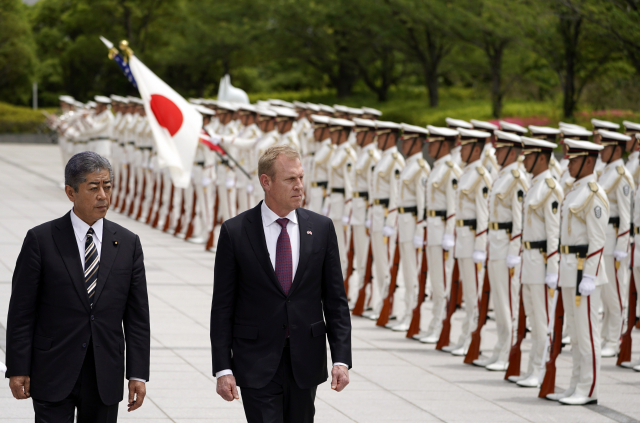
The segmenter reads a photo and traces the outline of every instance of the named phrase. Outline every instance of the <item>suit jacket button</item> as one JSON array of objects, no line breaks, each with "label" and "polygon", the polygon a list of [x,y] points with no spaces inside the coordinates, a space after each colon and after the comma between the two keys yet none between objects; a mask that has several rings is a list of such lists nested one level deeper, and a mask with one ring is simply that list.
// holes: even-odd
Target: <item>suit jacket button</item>
[{"label": "suit jacket button", "polygon": [[91,319],[93,321],[94,321],[94,317],[92,314]]},{"label": "suit jacket button", "polygon": [[85,344],[84,342],[82,345],[83,348],[86,348],[87,346],[86,342]]}]

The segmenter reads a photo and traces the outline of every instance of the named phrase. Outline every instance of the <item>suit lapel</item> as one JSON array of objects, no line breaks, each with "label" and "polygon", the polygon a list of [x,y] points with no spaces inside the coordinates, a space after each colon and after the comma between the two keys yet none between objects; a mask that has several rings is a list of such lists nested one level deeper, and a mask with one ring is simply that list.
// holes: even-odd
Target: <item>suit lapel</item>
[{"label": "suit lapel", "polygon": [[94,301],[94,305],[96,304],[105,285],[119,248],[115,241],[117,241],[116,232],[111,224],[108,220],[104,219],[103,224],[103,235],[100,258],[97,283],[96,286],[96,291]]},{"label": "suit lapel", "polygon": [[248,213],[245,225],[245,230],[250,242],[253,251],[264,270],[272,281],[277,287],[280,292],[284,295],[284,292],[277,278],[269,257],[262,220],[261,211],[261,202]]},{"label": "suit lapel", "polygon": [[297,269],[294,278],[291,289],[289,294],[291,295],[302,281],[307,266],[308,260],[311,255],[314,239],[312,228],[313,226],[309,219],[308,213],[304,209],[300,208],[296,212],[298,217],[299,239],[300,244],[299,251],[299,257]]},{"label": "suit lapel", "polygon": [[89,301],[85,285],[83,267],[80,261],[80,255],[73,227],[71,223],[70,212],[66,215],[57,221],[55,225],[56,229],[53,234],[54,241],[58,249],[63,262],[71,278],[71,280],[83,304],[88,312],[90,309]]}]

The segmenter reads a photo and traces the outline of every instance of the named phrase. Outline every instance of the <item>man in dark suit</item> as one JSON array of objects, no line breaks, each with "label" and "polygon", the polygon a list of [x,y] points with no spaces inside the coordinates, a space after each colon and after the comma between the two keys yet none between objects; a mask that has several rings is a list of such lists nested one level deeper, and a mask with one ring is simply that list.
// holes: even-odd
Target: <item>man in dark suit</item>
[{"label": "man in dark suit", "polygon": [[260,159],[258,171],[265,198],[259,205],[222,224],[216,255],[211,320],[213,371],[217,378],[217,392],[228,401],[239,398],[236,385],[240,387],[246,416],[250,423],[313,422],[315,410],[314,403],[317,386],[328,379],[326,345],[328,339],[333,361],[331,388],[339,392],[349,383],[348,370],[351,366],[351,324],[340,264],[336,234],[330,219],[301,208],[303,189],[303,170],[298,152],[287,146],[278,145],[268,149]]},{"label": "man in dark suit", "polygon": [[6,377],[10,378],[10,387],[16,399],[32,398],[36,422],[72,422],[77,408],[78,422],[117,422],[118,402],[123,399],[123,377],[125,373],[125,340],[126,344],[126,376],[129,380],[129,412],[141,406],[146,392],[145,383],[149,378],[150,344],[149,310],[142,248],[138,236],[105,218],[110,202],[113,170],[107,160],[93,152],[83,152],[71,157],[65,168],[65,191],[74,208],[63,217],[43,224],[28,231],[14,270],[7,328]]}]

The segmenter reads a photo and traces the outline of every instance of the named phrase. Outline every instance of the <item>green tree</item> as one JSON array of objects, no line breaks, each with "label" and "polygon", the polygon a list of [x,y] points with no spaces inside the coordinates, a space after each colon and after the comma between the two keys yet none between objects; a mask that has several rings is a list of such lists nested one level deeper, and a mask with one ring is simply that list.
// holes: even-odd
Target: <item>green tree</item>
[{"label": "green tree", "polygon": [[31,96],[31,85],[33,81],[36,61],[35,46],[30,26],[27,19],[25,7],[20,0],[1,0],[0,5],[0,99],[17,104],[26,104]]}]

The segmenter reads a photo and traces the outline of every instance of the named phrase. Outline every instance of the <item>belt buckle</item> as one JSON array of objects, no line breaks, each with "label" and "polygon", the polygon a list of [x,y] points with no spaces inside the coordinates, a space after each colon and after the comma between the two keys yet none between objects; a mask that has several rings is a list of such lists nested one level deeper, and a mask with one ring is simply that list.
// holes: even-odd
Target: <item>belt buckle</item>
[{"label": "belt buckle", "polygon": [[316,187],[318,186],[317,182],[313,181],[312,183],[311,181],[311,187]]},{"label": "belt buckle", "polygon": [[457,220],[456,221],[456,226],[460,227],[464,227],[464,220],[460,219],[459,219]]},{"label": "belt buckle", "polygon": [[358,198],[360,197],[360,193],[358,192],[353,192],[353,198]]},{"label": "belt buckle", "polygon": [[434,210],[428,210],[428,212],[427,213],[429,217],[436,217],[436,211]]},{"label": "belt buckle", "polygon": [[380,205],[380,199],[374,199],[373,202],[374,205]]},{"label": "belt buckle", "polygon": [[524,248],[527,249],[531,249],[531,245],[529,241],[524,241]]},{"label": "belt buckle", "polygon": [[489,225],[489,229],[494,230],[498,230],[499,228],[499,224],[496,222],[490,222]]},{"label": "belt buckle", "polygon": [[402,214],[403,213],[405,213],[405,211],[404,207],[398,207],[398,212]]},{"label": "belt buckle", "polygon": [[561,254],[569,254],[569,246],[567,245],[562,245],[561,248]]}]

